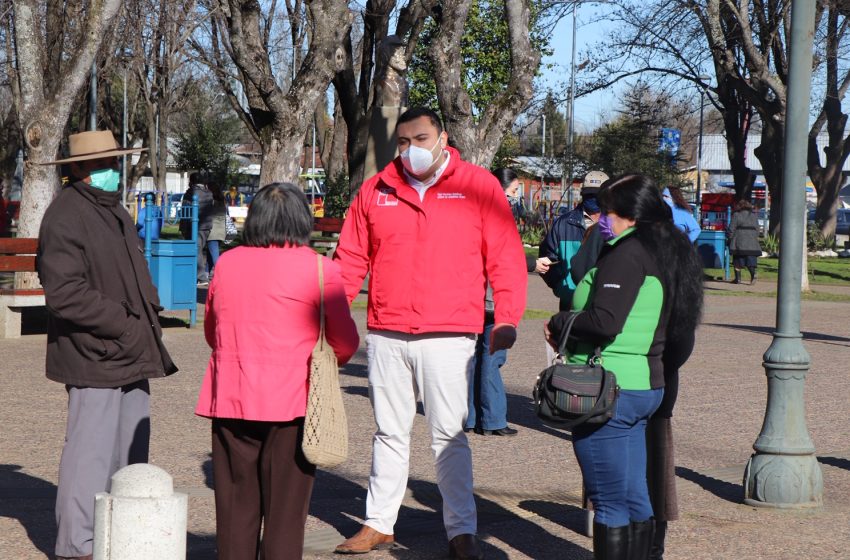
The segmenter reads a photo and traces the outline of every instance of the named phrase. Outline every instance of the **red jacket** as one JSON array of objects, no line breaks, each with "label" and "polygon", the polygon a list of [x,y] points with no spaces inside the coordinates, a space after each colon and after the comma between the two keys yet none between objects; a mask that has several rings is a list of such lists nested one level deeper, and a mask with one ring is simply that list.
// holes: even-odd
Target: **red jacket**
[{"label": "red jacket", "polygon": [[412,333],[447,332],[478,333],[483,331],[485,286],[488,277],[494,293],[496,323],[519,324],[526,304],[527,274],[524,252],[508,202],[496,178],[485,169],[461,160],[457,150],[449,148],[450,162],[437,183],[430,187],[421,202],[418,192],[406,182],[399,157],[364,183],[352,204],[342,230],[334,258],[340,264],[349,302],[358,295],[366,274],[370,272],[367,324],[370,329]]},{"label": "red jacket", "polygon": [[[274,247],[266,248],[242,246],[226,252],[218,261],[208,294],[204,327],[207,342],[213,350],[202,385],[195,413],[207,417],[282,422],[305,416],[310,356],[319,334],[319,291],[317,255],[310,247]],[[326,337],[342,365],[358,349],[359,337],[346,300],[338,265],[323,257]]]}]

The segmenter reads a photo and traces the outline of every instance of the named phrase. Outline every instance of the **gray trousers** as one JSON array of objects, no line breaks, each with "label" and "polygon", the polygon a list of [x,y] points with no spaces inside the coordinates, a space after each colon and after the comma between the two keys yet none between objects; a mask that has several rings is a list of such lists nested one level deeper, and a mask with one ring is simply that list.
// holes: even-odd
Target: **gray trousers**
[{"label": "gray trousers", "polygon": [[75,557],[92,554],[94,529],[94,507],[95,493],[109,491],[111,476],[121,468],[129,464],[147,462],[150,436],[149,385],[147,379],[126,386],[115,388],[93,388],[66,386],[68,394],[68,415],[65,441],[59,469],[59,481],[55,511],[58,530],[55,551],[56,556]]}]

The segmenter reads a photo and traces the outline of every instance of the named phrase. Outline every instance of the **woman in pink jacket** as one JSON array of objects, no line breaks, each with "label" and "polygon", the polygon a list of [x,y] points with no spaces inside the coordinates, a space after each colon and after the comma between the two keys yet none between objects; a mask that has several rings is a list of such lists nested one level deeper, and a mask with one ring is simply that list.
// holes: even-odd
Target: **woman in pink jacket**
[{"label": "woman in pink jacket", "polygon": [[[212,419],[212,452],[215,486],[218,559],[223,560],[256,559],[260,546],[260,528],[263,524],[262,557],[272,559],[300,559],[315,470],[300,450],[308,387],[309,360],[319,334],[320,298],[317,255],[308,245],[313,220],[304,193],[294,185],[276,183],[263,187],[253,200],[244,226],[243,245],[221,255],[208,295],[204,327],[207,342],[213,350],[203,382],[195,414]],[[326,336],[342,365],[356,350],[360,340],[348,306],[338,264],[323,257]]]}]

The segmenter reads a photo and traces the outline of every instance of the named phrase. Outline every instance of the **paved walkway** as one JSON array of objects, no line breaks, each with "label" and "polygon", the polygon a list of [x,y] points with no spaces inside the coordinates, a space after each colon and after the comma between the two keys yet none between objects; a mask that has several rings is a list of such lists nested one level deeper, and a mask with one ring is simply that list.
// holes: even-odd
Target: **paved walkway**
[{"label": "paved walkway", "polygon": [[[748,286],[709,283],[706,311],[694,355],[683,370],[681,394],[674,419],[682,519],[671,525],[666,559],[769,559],[850,558],[850,418],[847,413],[850,390],[850,303],[804,301],[802,327],[805,345],[812,358],[806,389],[807,420],[824,476],[824,508],[803,512],[743,506],[741,482],[745,464],[762,423],[767,388],[761,362],[774,326],[775,302],[772,298],[723,295],[730,290],[753,290]],[[530,389],[543,363],[542,319],[524,321],[504,372],[509,401],[509,419],[521,432],[514,438],[471,436],[479,511],[479,525],[488,559],[591,559],[591,543],[582,533],[585,516],[579,508],[580,476],[567,435],[540,425],[531,411]],[[0,344],[0,559],[26,560],[50,557],[55,531],[52,509],[64,427],[66,398],[62,387],[43,378],[45,335],[35,334]],[[214,512],[211,476],[209,422],[191,414],[209,353],[200,329],[166,328],[166,342],[182,372],[152,384],[152,462],[171,472],[179,489],[190,494],[188,559],[214,559]],[[319,474],[313,497],[306,541],[308,558],[332,558],[332,547],[357,530],[364,512],[365,487],[370,465],[370,440],[374,426],[368,401],[364,352],[360,350],[341,376],[350,418],[352,457],[343,467]],[[443,559],[447,548],[439,514],[441,507],[423,418],[415,421],[409,487],[396,530],[397,548],[374,553],[368,558]],[[554,300],[539,278],[531,277],[529,292],[529,308],[555,309]],[[364,329],[365,311],[355,310],[359,325]],[[776,290],[768,283],[758,283],[755,290]],[[850,287],[833,289],[850,295]]]}]

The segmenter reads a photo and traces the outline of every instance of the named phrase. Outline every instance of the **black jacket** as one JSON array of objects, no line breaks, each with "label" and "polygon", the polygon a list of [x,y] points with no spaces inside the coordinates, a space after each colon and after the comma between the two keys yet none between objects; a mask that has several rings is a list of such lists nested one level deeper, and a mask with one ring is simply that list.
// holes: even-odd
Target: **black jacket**
[{"label": "black jacket", "polygon": [[[214,208],[214,200],[212,192],[203,184],[190,185],[190,186],[183,195],[181,203],[183,207],[191,207],[193,195],[197,194],[198,198],[198,230],[211,230],[213,226]],[[191,239],[191,221],[187,219],[180,221],[179,228],[184,238]]]},{"label": "black jacket", "polygon": [[118,387],[144,379],[169,375],[177,370],[161,340],[161,331],[158,320],[159,299],[151,279],[134,222],[120,203],[120,193],[108,193],[78,182],[64,188],[46,211],[40,228],[37,268],[44,290],[49,314],[46,371],[49,379],[69,385],[87,387]]}]

